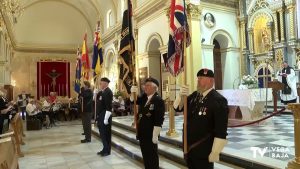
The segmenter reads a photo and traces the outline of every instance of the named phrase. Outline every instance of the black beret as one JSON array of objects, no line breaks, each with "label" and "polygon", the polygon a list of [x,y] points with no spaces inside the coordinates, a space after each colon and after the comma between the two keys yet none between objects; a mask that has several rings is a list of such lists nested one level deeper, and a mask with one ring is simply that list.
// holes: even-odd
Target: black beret
[{"label": "black beret", "polygon": [[150,77],[145,80],[145,84],[147,82],[152,82],[157,85],[158,88],[159,86],[159,82],[155,79],[151,77]]},{"label": "black beret", "polygon": [[104,77],[100,79],[102,80],[100,81],[104,81],[105,82],[110,83],[110,80],[108,78]]},{"label": "black beret", "polygon": [[197,77],[202,76],[206,77],[210,77],[213,78],[214,76],[214,74],[212,70],[205,68],[201,69],[200,69],[197,74]]}]

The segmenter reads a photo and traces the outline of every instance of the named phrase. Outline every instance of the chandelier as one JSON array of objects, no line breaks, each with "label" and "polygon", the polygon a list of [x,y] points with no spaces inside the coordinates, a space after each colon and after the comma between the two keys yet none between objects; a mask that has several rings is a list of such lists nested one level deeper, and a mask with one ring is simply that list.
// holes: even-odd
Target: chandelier
[{"label": "chandelier", "polygon": [[17,18],[22,14],[24,10],[21,6],[21,4],[19,0],[3,0],[3,2],[2,3],[6,11],[11,14],[12,17],[15,24],[17,22]]}]

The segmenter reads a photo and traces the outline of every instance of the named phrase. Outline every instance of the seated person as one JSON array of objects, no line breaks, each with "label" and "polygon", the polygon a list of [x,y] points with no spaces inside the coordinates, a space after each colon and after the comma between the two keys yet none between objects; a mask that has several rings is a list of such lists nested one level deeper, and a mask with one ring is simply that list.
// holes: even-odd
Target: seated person
[{"label": "seated person", "polygon": [[51,104],[54,103],[56,103],[57,99],[56,92],[50,92],[50,94],[49,99]]},{"label": "seated person", "polygon": [[29,99],[29,102],[26,107],[26,111],[28,114],[29,118],[32,117],[39,119],[41,122],[42,125],[43,123],[43,115],[41,111],[37,108],[36,101],[33,99]]},{"label": "seated person", "polygon": [[42,108],[43,115],[44,113],[47,117],[47,114],[50,120],[50,124],[48,125],[55,125],[54,120],[54,114],[52,110],[52,108],[53,104],[50,103],[50,99],[48,98],[46,98],[43,103]]},{"label": "seated person", "polygon": [[123,115],[125,112],[125,103],[122,97],[120,96],[119,96],[117,101],[114,102],[114,106],[115,104],[114,109],[114,110],[117,115]]}]

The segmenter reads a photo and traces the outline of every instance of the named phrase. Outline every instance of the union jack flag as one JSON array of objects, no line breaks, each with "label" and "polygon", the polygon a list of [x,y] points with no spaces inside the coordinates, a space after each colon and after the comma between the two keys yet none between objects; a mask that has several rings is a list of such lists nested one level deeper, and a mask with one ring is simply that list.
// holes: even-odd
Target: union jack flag
[{"label": "union jack flag", "polygon": [[184,62],[183,64],[184,44],[183,42],[184,38],[184,32],[186,32],[186,47],[190,46],[191,41],[189,31],[185,9],[185,0],[171,0],[170,13],[170,30],[168,48],[168,53],[164,58],[165,65],[166,67],[173,76],[177,76],[179,73],[183,71],[183,70]]}]

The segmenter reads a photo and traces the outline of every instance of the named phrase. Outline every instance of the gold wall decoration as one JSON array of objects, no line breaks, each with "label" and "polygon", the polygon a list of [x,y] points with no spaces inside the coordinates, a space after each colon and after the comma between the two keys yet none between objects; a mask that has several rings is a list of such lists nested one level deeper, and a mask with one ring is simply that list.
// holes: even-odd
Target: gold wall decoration
[{"label": "gold wall decoration", "polygon": [[196,4],[189,3],[187,6],[187,10],[188,16],[189,16],[193,19],[200,19],[201,13],[201,9],[200,11],[199,5],[194,5]]},{"label": "gold wall decoration", "polygon": [[296,63],[300,63],[300,48],[295,48],[296,56]]},{"label": "gold wall decoration", "polygon": [[294,5],[290,5],[289,7],[288,5],[289,16],[289,20],[290,24],[289,29],[290,29],[289,32],[289,40],[294,40],[295,38],[295,22],[294,24],[295,20],[294,22],[295,16],[294,17],[295,13],[295,7]]},{"label": "gold wall decoration", "polygon": [[268,31],[267,30],[267,25],[269,21],[269,18],[265,15],[267,14],[262,14],[255,20],[253,29],[254,37],[254,52],[257,54],[264,53],[268,51],[270,47],[270,35]]},{"label": "gold wall decoration", "polygon": [[265,1],[267,0],[257,0],[255,5],[251,10],[249,13],[249,16],[253,15],[254,13],[260,9],[267,8],[269,7],[269,4]]},{"label": "gold wall decoration", "polygon": [[275,55],[276,67],[279,68],[280,68],[283,62],[283,58],[284,60],[283,55],[283,49],[278,49],[276,50],[275,51]]}]

